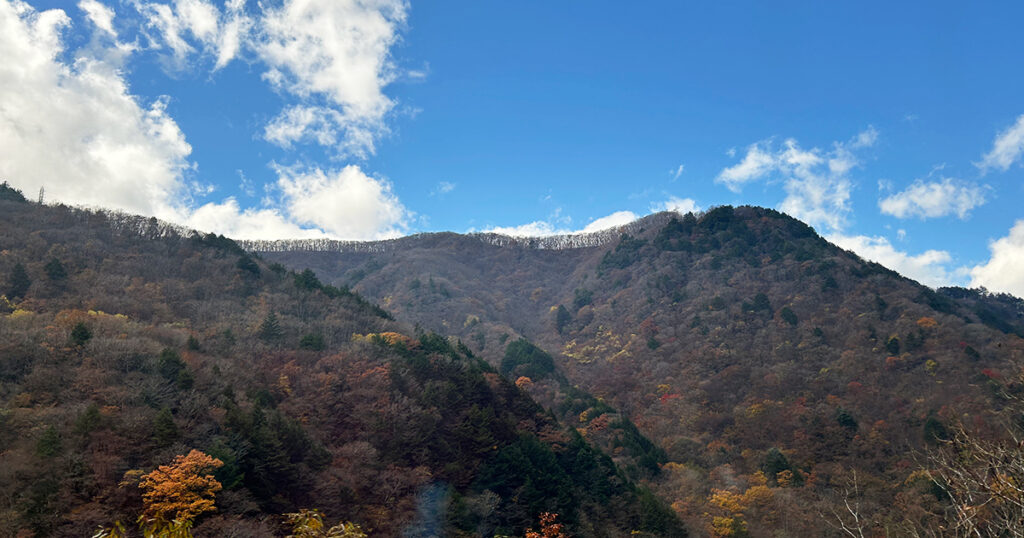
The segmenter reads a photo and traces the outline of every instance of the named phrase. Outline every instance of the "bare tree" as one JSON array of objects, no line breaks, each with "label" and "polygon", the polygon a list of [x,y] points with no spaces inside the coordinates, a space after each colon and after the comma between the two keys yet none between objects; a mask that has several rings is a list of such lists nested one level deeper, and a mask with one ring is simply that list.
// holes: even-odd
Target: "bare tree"
[{"label": "bare tree", "polygon": [[1006,437],[999,440],[986,440],[958,425],[953,430],[949,440],[943,441],[942,446],[928,454],[927,469],[928,475],[951,499],[946,519],[949,526],[945,529],[951,536],[996,537],[1024,537],[1024,443],[1018,434],[1008,427]]}]

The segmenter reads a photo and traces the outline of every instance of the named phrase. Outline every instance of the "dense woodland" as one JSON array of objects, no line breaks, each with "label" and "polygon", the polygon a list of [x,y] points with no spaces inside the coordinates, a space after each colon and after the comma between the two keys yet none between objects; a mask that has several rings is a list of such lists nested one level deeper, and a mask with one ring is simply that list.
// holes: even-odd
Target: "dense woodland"
[{"label": "dense woodland", "polygon": [[194,232],[154,219],[32,203],[5,185],[0,187],[0,536],[125,536],[169,534],[204,536],[1020,536],[1024,531],[1023,405],[1024,301],[1008,295],[956,288],[929,289],[829,244],[803,223],[768,209],[720,207],[699,215],[657,214],[612,233],[570,240],[514,241],[483,235],[430,234],[362,246],[287,243],[287,250],[253,252],[224,237]]},{"label": "dense woodland", "polygon": [[[679,515],[571,425],[567,426],[530,397],[528,384],[511,376],[541,351],[525,341],[513,346],[507,367],[489,364],[456,338],[407,324],[345,287],[325,284],[313,271],[293,271],[250,254],[225,237],[188,232],[153,219],[31,203],[4,184],[0,196],[0,536],[80,536],[159,535],[172,527],[195,536],[326,536],[333,525],[332,536],[686,536]],[[566,402],[584,411],[600,402],[580,392]],[[632,443],[654,447],[628,421],[622,421]]]},{"label": "dense woodland", "polygon": [[[524,241],[500,244],[479,236],[430,234],[333,252],[303,250],[298,242],[260,255],[295,269],[312,268],[325,282],[348,287],[422,329],[454,335],[586,439],[606,451],[629,476],[648,485],[699,535],[723,536],[971,535],[958,516],[988,523],[991,537],[1005,535],[1007,521],[1024,530],[1024,519],[997,518],[994,498],[1015,490],[1017,498],[1001,501],[1021,507],[1021,472],[973,469],[977,476],[1016,476],[992,493],[962,500],[956,486],[937,471],[952,450],[965,465],[982,452],[971,443],[991,443],[1019,465],[1021,366],[1024,355],[1024,302],[1012,296],[957,288],[933,290],[827,243],[805,224],[766,208],[723,206],[698,215],[657,214],[641,220],[612,240],[567,242],[563,249]],[[593,398],[587,407],[566,405],[582,396]]]}]

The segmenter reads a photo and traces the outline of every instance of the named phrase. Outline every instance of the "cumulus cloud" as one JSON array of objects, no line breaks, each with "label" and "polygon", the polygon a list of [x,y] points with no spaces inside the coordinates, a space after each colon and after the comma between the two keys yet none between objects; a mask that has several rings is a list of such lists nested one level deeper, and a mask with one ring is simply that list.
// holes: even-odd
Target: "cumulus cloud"
[{"label": "cumulus cloud", "polygon": [[673,196],[666,201],[652,204],[650,208],[651,212],[674,211],[680,214],[693,213],[699,212],[701,209],[693,199],[687,198],[680,198]]},{"label": "cumulus cloud", "polygon": [[861,235],[851,236],[835,233],[825,237],[831,242],[843,248],[854,252],[863,258],[878,263],[926,285],[934,287],[949,285],[957,280],[957,273],[947,268],[953,257],[945,250],[928,250],[915,256],[897,249],[884,237],[873,237]]},{"label": "cumulus cloud", "polygon": [[204,231],[212,231],[236,239],[303,239],[328,237],[323,231],[318,229],[304,228],[291,221],[276,208],[250,208],[242,209],[234,198],[228,198],[222,202],[205,204],[187,216],[186,224],[190,227]]},{"label": "cumulus cloud", "polygon": [[216,232],[237,239],[280,239],[329,238],[353,240],[371,240],[391,238],[405,234],[414,215],[408,211],[393,193],[387,181],[368,176],[358,166],[350,165],[338,170],[277,166],[278,179],[276,188],[281,197],[277,200],[267,198],[261,208],[241,208],[233,197],[222,202],[206,204],[193,211],[182,214],[180,221],[199,230]]},{"label": "cumulus cloud", "polygon": [[314,226],[323,230],[332,236],[348,239],[381,239],[399,236],[406,232],[412,215],[404,206],[393,192],[389,182],[368,176],[358,166],[350,165],[339,170],[325,171],[318,168],[277,167],[279,178],[277,185],[283,195],[282,202],[292,220],[298,223]]},{"label": "cumulus cloud", "polygon": [[[187,188],[182,178],[191,165],[188,159],[192,149],[176,123],[166,112],[167,98],[160,98],[146,104],[131,94],[117,66],[84,54],[65,62],[62,32],[71,22],[62,10],[37,11],[22,2],[0,1],[0,89],[0,147],[6,148],[0,157],[0,175],[29,193],[44,185],[49,198],[78,204],[104,206],[166,218],[176,216]],[[90,2],[81,3],[96,12],[92,23],[103,30],[105,11]]]},{"label": "cumulus cloud", "polygon": [[880,200],[879,205],[881,212],[899,218],[918,217],[922,219],[955,215],[961,219],[966,219],[971,210],[985,203],[986,187],[959,181],[952,178],[944,178],[938,181],[926,181],[918,180],[904,190]]},{"label": "cumulus cloud", "polygon": [[[320,123],[305,121],[287,109],[271,123],[292,134],[283,139],[268,130],[266,139],[275,142],[303,139],[333,142],[334,133],[344,133],[344,142],[339,150],[345,154],[363,156],[374,151],[375,140],[387,132],[386,117],[396,104],[382,89],[395,79],[397,72],[389,51],[399,38],[399,32],[406,20],[408,5],[404,0],[379,0],[371,3],[354,0],[287,0],[279,7],[266,10],[261,20],[255,48],[268,69],[264,77],[273,87],[300,100],[299,106],[309,109],[315,107],[322,111],[325,106],[334,109],[334,114],[326,115]],[[311,128],[315,131],[308,135],[303,132]],[[320,136],[327,131],[331,136]]]},{"label": "cumulus cloud", "polygon": [[769,140],[752,144],[741,161],[734,166],[723,169],[716,178],[716,182],[721,183],[734,192],[740,192],[745,184],[763,179],[778,178],[782,180],[786,196],[779,206],[780,210],[816,226],[838,231],[845,226],[847,216],[850,211],[849,203],[852,186],[848,173],[860,163],[852,151],[872,146],[877,141],[878,133],[872,126],[846,142],[835,142],[830,152],[815,148],[803,149],[795,139],[786,139],[779,148]]},{"label": "cumulus cloud", "polygon": [[[45,187],[49,200],[118,209],[177,222],[239,238],[333,237],[345,239],[375,239],[404,234],[413,215],[402,205],[386,180],[370,177],[356,165],[327,171],[314,167],[277,167],[278,179],[272,193],[280,198],[266,200],[261,208],[241,208],[233,198],[192,209],[186,202],[192,194],[209,194],[209,188],[189,177],[196,166],[188,160],[192,150],[179,126],[167,112],[168,98],[162,97],[147,103],[130,94],[119,62],[109,52],[123,46],[116,42],[111,12],[96,0],[83,0],[79,5],[96,29],[108,38],[66,55],[61,33],[72,23],[62,10],[37,11],[23,2],[0,1],[0,82],[0,147],[9,149],[0,155],[0,176],[27,193]],[[190,35],[213,39],[215,18],[198,0],[177,2]],[[226,9],[240,9],[242,1],[231,1]]]},{"label": "cumulus cloud", "polygon": [[1007,235],[990,243],[989,248],[992,256],[985,264],[977,265],[970,270],[971,282],[971,287],[982,286],[992,291],[1011,293],[1019,297],[1024,297],[1024,271],[1020,271],[1024,264],[1024,220],[1017,220]]},{"label": "cumulus cloud", "polygon": [[387,118],[395,108],[396,102],[384,93],[385,87],[400,77],[400,73],[391,56],[391,49],[399,40],[407,18],[408,4],[405,0],[286,0],[275,4],[256,2],[257,12],[247,13],[244,0],[229,0],[222,9],[207,0],[175,0],[171,3],[136,0],[132,3],[145,20],[151,47],[167,49],[171,67],[181,70],[189,66],[189,60],[195,53],[215,58],[214,72],[245,52],[265,66],[263,77],[285,100],[283,108],[264,128],[264,140],[288,148],[299,142],[324,146],[336,157],[366,157],[374,153],[377,141],[388,133]]},{"label": "cumulus cloud", "polygon": [[1003,172],[1020,159],[1024,152],[1024,115],[1020,115],[1014,124],[998,134],[994,140],[992,149],[982,157],[981,162],[975,164],[984,172],[994,168]]}]

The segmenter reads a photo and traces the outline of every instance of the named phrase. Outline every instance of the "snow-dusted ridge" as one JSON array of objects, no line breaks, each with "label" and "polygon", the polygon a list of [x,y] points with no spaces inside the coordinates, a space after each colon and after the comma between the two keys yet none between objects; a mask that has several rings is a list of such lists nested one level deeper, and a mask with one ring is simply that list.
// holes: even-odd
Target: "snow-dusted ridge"
[{"label": "snow-dusted ridge", "polygon": [[[623,234],[635,234],[647,228],[664,226],[673,216],[679,216],[674,212],[663,212],[650,215],[626,224],[590,233],[566,234],[536,237],[520,237],[491,233],[471,233],[460,236],[475,239],[485,244],[501,247],[515,247],[542,250],[559,250],[598,247],[618,239]],[[373,241],[359,241],[323,239],[267,240],[235,240],[242,248],[254,252],[285,252],[289,251],[378,253],[400,250],[426,238],[458,235],[449,232],[419,234],[393,239]]]}]

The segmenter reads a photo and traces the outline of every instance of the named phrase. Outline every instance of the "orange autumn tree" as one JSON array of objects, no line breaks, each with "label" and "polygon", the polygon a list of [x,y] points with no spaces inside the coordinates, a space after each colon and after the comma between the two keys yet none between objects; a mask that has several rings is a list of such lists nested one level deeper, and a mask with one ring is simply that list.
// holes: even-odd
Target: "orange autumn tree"
[{"label": "orange autumn tree", "polygon": [[558,517],[558,513],[552,513],[546,512],[541,514],[539,518],[541,525],[540,532],[535,531],[531,528],[526,531],[526,538],[568,538],[568,536],[564,531],[564,525],[560,523],[555,523]]},{"label": "orange autumn tree", "polygon": [[177,455],[171,465],[164,465],[143,476],[139,485],[144,491],[143,498],[146,508],[143,517],[160,522],[176,521],[181,522],[191,521],[200,514],[214,510],[214,495],[223,488],[210,472],[222,466],[223,462],[193,448],[187,455]]}]

